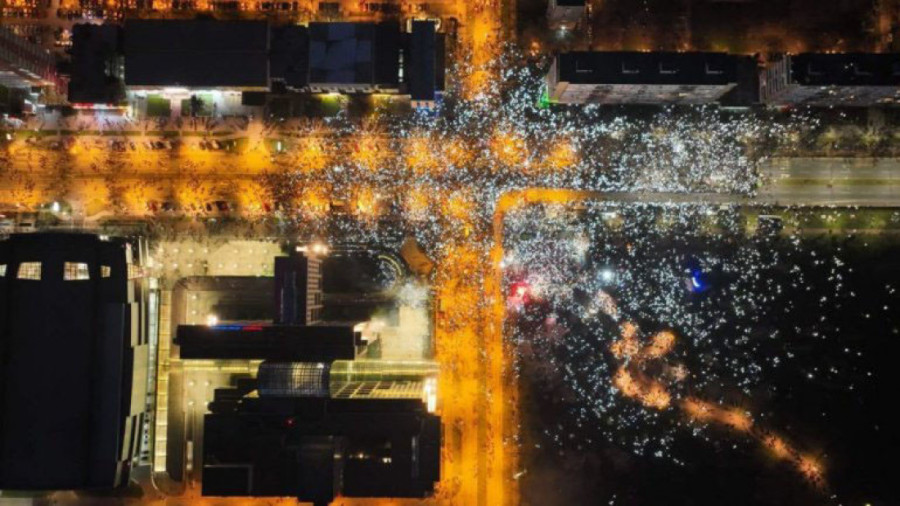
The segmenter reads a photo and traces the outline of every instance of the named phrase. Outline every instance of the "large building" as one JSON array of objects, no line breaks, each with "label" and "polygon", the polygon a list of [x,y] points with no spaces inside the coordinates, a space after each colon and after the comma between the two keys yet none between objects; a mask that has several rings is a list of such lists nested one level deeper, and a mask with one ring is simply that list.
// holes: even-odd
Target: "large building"
[{"label": "large building", "polygon": [[[441,419],[427,410],[427,404],[416,398],[372,397],[380,390],[368,386],[367,394],[349,398],[321,395],[313,389],[302,389],[303,381],[295,381],[292,389],[267,390],[262,368],[259,383],[240,389],[219,391],[204,422],[203,494],[209,496],[295,496],[301,501],[324,505],[331,503],[336,496],[357,497],[423,498],[432,495],[440,476]],[[277,364],[290,372],[291,377],[306,376],[314,382],[328,371],[319,364]]]},{"label": "large building", "polygon": [[762,103],[773,106],[839,106],[864,107],[897,105],[900,101],[900,53],[871,54],[857,53],[836,54],[805,53],[793,55],[782,55],[769,62],[761,73],[759,84]]},{"label": "large building", "polygon": [[[209,312],[208,324],[178,325],[174,351],[178,354],[170,373],[165,471],[173,480],[200,479],[204,496],[291,496],[325,505],[339,495],[365,497],[425,497],[431,495],[439,478],[440,418],[433,413],[436,408],[437,364],[427,360],[380,360],[379,323],[334,322],[320,321],[323,282],[319,255],[295,253],[275,260],[275,278],[194,278],[173,295],[174,305],[198,318]],[[233,320],[234,314],[259,315],[260,296],[247,291],[248,286],[270,291],[273,322]],[[244,301],[252,307],[238,310],[233,304]]]},{"label": "large building", "polygon": [[169,20],[128,20],[124,28],[125,83],[130,89],[173,87],[262,91],[269,90],[269,25],[263,21]]},{"label": "large building", "polygon": [[555,59],[546,78],[548,100],[553,103],[568,104],[607,104],[611,105],[634,104],[709,104],[727,102],[729,98],[742,105],[748,105],[755,102],[756,59],[750,57],[717,53],[633,52],[570,52],[559,54]]},{"label": "large building", "polygon": [[444,91],[445,73],[445,40],[443,35],[437,32],[434,22],[428,21],[413,21],[408,51],[408,61],[404,70],[403,78],[406,84],[406,89],[412,100],[414,107],[431,107],[434,103],[438,92]]},{"label": "large building", "polygon": [[308,30],[309,40],[309,86],[313,92],[399,92],[401,61],[400,53],[401,41],[400,25],[396,22],[363,23],[337,22],[333,23],[310,23]]},{"label": "large building", "polygon": [[294,255],[275,258],[274,270],[275,277],[274,304],[276,311],[274,323],[282,325],[310,325],[321,321],[323,287],[321,269],[321,259],[313,255]]},{"label": "large building", "polygon": [[[245,114],[265,102],[258,100],[262,93],[382,93],[409,96],[416,106],[430,106],[444,87],[444,36],[436,31],[436,23],[429,21],[412,21],[410,33],[404,32],[398,22],[359,23],[339,22],[331,23],[313,22],[308,25],[272,25],[263,21],[165,20],[127,20],[123,26],[78,25],[73,32],[71,98],[77,102],[108,102],[120,85],[127,93],[127,97],[136,114],[153,116],[186,115]],[[117,54],[110,54],[119,39]]]},{"label": "large building", "polygon": [[95,235],[43,233],[12,236],[0,244],[0,489],[35,490],[112,488],[127,484],[132,463],[139,450],[145,415],[148,355],[138,270],[130,243],[120,240],[104,240]]},{"label": "large building", "polygon": [[125,99],[124,76],[124,59],[122,55],[122,32],[117,25],[78,24],[72,28],[72,40],[70,72],[68,87],[68,99],[70,103],[111,104],[118,104]]},{"label": "large building", "polygon": [[123,29],[124,79],[129,101],[137,114],[152,116],[186,115],[248,114],[246,92],[264,92],[270,90],[269,53],[269,24],[263,21],[171,20],[127,20]]},{"label": "large building", "polygon": [[9,88],[27,88],[48,86],[57,84],[55,61],[52,55],[47,51],[17,35],[9,28],[0,25],[0,85]]}]

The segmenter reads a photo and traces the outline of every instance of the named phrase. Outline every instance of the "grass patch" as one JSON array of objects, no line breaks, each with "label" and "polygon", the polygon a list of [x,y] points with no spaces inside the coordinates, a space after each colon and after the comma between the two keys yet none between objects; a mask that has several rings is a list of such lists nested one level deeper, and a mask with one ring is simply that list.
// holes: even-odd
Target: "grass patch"
[{"label": "grass patch", "polygon": [[159,95],[149,95],[147,98],[147,115],[150,117],[169,117],[171,114],[171,104],[169,100]]}]

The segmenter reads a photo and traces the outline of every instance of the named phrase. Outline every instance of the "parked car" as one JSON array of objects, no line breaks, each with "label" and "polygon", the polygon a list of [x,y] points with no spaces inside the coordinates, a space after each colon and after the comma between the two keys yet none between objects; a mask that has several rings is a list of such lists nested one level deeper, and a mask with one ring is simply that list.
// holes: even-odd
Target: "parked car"
[{"label": "parked car", "polygon": [[170,200],[160,201],[151,200],[147,202],[147,211],[152,214],[158,214],[171,215],[178,214],[181,210],[180,206],[175,202]]},{"label": "parked car", "polygon": [[222,217],[230,215],[232,212],[236,211],[236,207],[233,203],[222,200],[216,200],[218,201],[207,202],[204,206],[205,214],[210,217]]}]

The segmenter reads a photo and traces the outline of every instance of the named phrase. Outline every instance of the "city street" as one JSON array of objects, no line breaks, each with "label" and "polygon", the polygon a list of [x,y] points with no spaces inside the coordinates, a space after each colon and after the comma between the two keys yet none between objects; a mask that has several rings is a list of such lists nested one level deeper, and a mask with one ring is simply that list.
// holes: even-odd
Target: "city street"
[{"label": "city street", "polygon": [[[515,4],[510,0],[443,0],[426,4],[404,1],[389,5],[409,19],[439,18],[448,23],[441,31],[458,36],[448,40],[455,63],[446,95],[448,115],[356,119],[343,113],[324,119],[297,118],[269,122],[256,115],[226,118],[138,120],[115,113],[37,116],[6,131],[0,155],[0,210],[18,227],[21,216],[64,206],[72,214],[53,212],[63,228],[98,228],[119,222],[149,223],[154,244],[145,272],[160,281],[160,361],[157,365],[157,411],[153,471],[162,473],[168,444],[169,370],[186,367],[169,354],[174,323],[202,323],[205,314],[173,316],[171,287],[185,277],[208,275],[269,276],[280,243],[315,236],[326,242],[390,246],[400,238],[414,238],[436,268],[426,280],[433,298],[433,347],[440,370],[438,394],[443,427],[440,482],[434,498],[423,503],[459,506],[510,506],[520,504],[520,478],[529,471],[521,461],[520,393],[515,346],[506,340],[507,306],[504,281],[504,227],[508,215],[535,205],[575,211],[586,201],[804,206],[900,206],[900,159],[802,157],[769,159],[746,146],[766,146],[787,136],[754,115],[726,118],[705,111],[681,115],[666,111],[649,119],[599,116],[596,111],[556,111],[535,105],[544,76],[533,70],[509,77],[504,74],[505,43],[515,38]],[[202,364],[189,400],[198,422],[223,371]],[[343,0],[328,5],[334,12],[323,17],[355,21],[383,19],[379,4]],[[53,0],[43,21],[17,19],[17,23],[69,29],[73,21],[57,17],[57,8],[81,12],[101,4]],[[149,1],[157,17],[175,17],[222,9],[225,2],[198,0],[182,11],[169,0]],[[160,503],[248,504],[201,498],[195,482],[185,485],[182,497],[159,498]],[[321,7],[305,0],[287,4],[284,19],[308,22]],[[260,17],[269,4],[242,0],[235,3],[247,18]],[[400,500],[345,500],[345,504],[406,504]],[[393,352],[399,355],[426,348],[421,339]],[[114,1],[105,7],[121,15],[125,4]],[[43,44],[54,44],[45,29]]]},{"label": "city street", "polygon": [[765,161],[761,168],[764,183],[757,198],[757,202],[783,205],[818,205],[892,207],[900,206],[900,160],[891,158],[876,159],[870,158],[778,158]]},{"label": "city street", "polygon": [[[510,376],[511,352],[505,348],[502,331],[505,312],[500,280],[502,249],[486,251],[474,246],[463,235],[447,241],[437,258],[435,340],[436,357],[442,368],[439,392],[442,413],[445,421],[444,478],[435,501],[441,504],[517,504],[517,482],[513,478],[518,472],[516,444],[517,411],[516,380]],[[265,203],[268,189],[259,181],[262,174],[279,168],[266,153],[216,153],[190,148],[173,157],[170,153],[145,150],[117,154],[91,147],[89,138],[84,138],[75,152],[38,151],[21,145],[13,152],[0,188],[0,202],[22,202],[32,206],[61,196],[75,209],[90,211],[109,209],[113,202],[139,216],[146,216],[146,202],[175,197],[180,203],[201,202],[232,196],[243,198],[240,208],[246,211]],[[492,245],[501,245],[503,215],[519,206],[541,203],[573,204],[588,197],[630,202],[703,202],[720,203],[841,204],[827,186],[830,181],[859,192],[859,181],[896,181],[900,164],[895,160],[839,160],[809,158],[793,160],[777,159],[762,166],[767,179],[756,201],[731,194],[644,192],[605,193],[534,190],[506,193],[495,206]],[[455,231],[477,229],[477,210],[459,203],[458,189],[439,190],[429,198]],[[189,273],[200,273],[202,262],[169,245],[159,252],[159,278],[171,280]],[[266,269],[263,258],[232,267],[258,273]],[[896,205],[894,192],[882,190],[878,200],[871,200],[872,205]],[[214,264],[226,270],[232,265],[227,261]],[[416,215],[408,208],[406,219]],[[319,219],[328,219],[324,209]],[[352,213],[363,213],[357,205]]]}]

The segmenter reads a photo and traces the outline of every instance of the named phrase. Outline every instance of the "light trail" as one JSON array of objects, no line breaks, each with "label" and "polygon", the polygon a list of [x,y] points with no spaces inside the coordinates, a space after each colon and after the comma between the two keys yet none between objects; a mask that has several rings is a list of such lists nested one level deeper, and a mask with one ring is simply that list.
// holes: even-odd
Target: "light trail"
[{"label": "light trail", "polygon": [[[619,324],[621,337],[610,344],[611,354],[620,361],[611,381],[621,395],[634,400],[648,408],[664,410],[673,406],[672,396],[669,392],[669,384],[683,381],[689,375],[683,364],[669,364],[666,360],[676,346],[676,336],[670,329],[657,332],[644,342],[640,339],[638,326],[632,322],[620,320],[616,311],[610,310],[603,312]],[[765,448],[776,458],[789,461],[804,478],[816,487],[827,488],[824,473],[824,466],[820,460],[788,444],[784,438],[773,431],[757,426],[748,412],[737,408],[730,408],[705,401],[695,395],[688,395],[673,404],[689,421],[705,425],[716,424],[752,439]],[[649,376],[645,372],[653,362],[665,364],[661,371],[679,370],[678,374],[671,374],[667,380]],[[614,302],[601,302],[601,307],[615,307]],[[609,296],[603,293],[599,298],[603,300]]]}]

